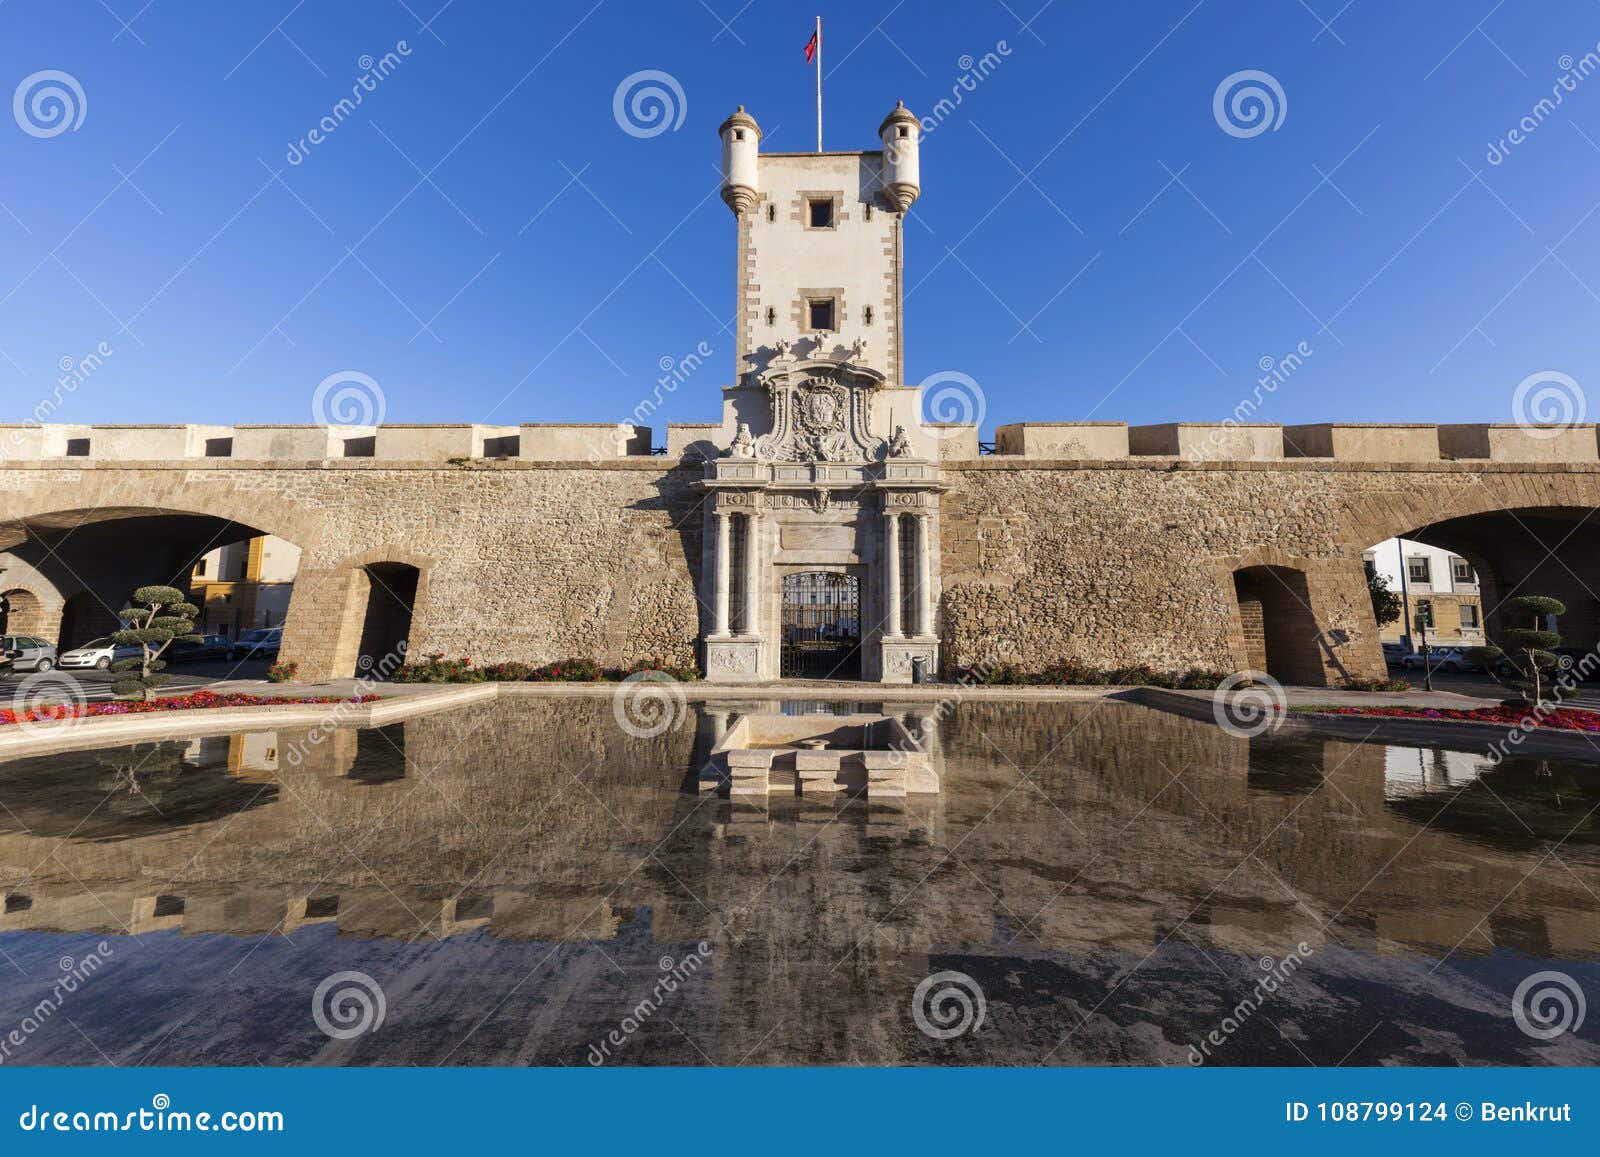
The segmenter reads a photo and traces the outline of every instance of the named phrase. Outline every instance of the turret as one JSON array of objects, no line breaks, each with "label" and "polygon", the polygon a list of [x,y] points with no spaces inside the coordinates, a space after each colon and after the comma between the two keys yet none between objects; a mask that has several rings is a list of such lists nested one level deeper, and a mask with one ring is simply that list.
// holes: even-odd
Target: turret
[{"label": "turret", "polygon": [[920,194],[919,144],[921,127],[919,121],[900,101],[878,128],[884,155],[884,189],[890,201],[902,212],[907,211]]},{"label": "turret", "polygon": [[720,126],[719,133],[722,141],[721,164],[722,181],[721,190],[722,198],[736,215],[742,214],[755,205],[759,190],[757,171],[759,142],[762,134],[759,125],[741,106]]}]

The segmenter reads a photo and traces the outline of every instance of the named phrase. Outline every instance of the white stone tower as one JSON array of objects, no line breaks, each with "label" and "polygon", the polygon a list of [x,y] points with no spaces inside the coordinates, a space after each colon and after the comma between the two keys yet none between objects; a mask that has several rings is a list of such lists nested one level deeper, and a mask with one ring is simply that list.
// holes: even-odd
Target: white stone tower
[{"label": "white stone tower", "polygon": [[721,195],[739,222],[737,270],[736,382],[765,369],[780,350],[792,348],[798,356],[849,359],[880,372],[891,385],[902,384],[902,228],[904,215],[920,194],[918,121],[899,103],[878,127],[882,150],[831,152],[760,152],[761,128],[742,106],[721,125]]}]

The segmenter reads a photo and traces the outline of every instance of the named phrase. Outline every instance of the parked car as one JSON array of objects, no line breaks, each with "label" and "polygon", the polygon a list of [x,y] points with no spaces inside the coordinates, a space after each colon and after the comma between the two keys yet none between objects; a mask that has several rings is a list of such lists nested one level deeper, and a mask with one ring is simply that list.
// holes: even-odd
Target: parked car
[{"label": "parked car", "polygon": [[[1427,666],[1434,672],[1443,671],[1453,673],[1480,669],[1478,665],[1469,660],[1464,650],[1457,647],[1431,647],[1426,658]],[[1418,670],[1424,667],[1424,655],[1419,650],[1402,655],[1399,665],[1408,670]]]},{"label": "parked car", "polygon": [[37,637],[17,635],[0,636],[0,670],[13,671],[47,671],[56,665],[56,649],[54,645]]},{"label": "parked car", "polygon": [[281,645],[282,628],[260,628],[248,631],[229,647],[226,656],[229,660],[276,659],[279,653]]},{"label": "parked car", "polygon": [[107,671],[114,662],[124,659],[138,657],[143,649],[133,645],[118,645],[109,637],[102,637],[90,641],[60,654],[57,659],[57,666],[63,669],[81,669],[90,668]]},{"label": "parked car", "polygon": [[227,658],[233,643],[227,636],[218,634],[202,635],[198,642],[175,641],[168,647],[165,657],[172,661],[192,661]]},{"label": "parked car", "polygon": [[1401,665],[1408,651],[1403,643],[1382,643],[1381,645],[1386,664],[1390,666]]}]

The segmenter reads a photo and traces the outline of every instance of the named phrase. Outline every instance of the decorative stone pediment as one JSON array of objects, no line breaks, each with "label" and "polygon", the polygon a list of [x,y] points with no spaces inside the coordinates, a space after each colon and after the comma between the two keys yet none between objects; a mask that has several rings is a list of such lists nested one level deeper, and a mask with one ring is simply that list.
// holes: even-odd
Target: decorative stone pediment
[{"label": "decorative stone pediment", "polygon": [[754,440],[754,457],[767,462],[877,462],[888,455],[888,440],[869,429],[873,393],[885,380],[882,374],[849,362],[824,359],[778,360],[757,376],[757,383],[767,390],[771,412],[771,431]]}]

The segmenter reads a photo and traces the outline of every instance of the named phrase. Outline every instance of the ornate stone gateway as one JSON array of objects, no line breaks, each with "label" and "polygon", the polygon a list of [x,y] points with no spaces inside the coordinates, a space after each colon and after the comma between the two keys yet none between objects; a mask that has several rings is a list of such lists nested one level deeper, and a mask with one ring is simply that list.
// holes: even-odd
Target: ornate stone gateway
[{"label": "ornate stone gateway", "polygon": [[803,572],[784,575],[781,581],[781,672],[784,677],[856,679],[860,673],[860,585],[856,575],[825,572]]},{"label": "ornate stone gateway", "polygon": [[[915,426],[920,402],[918,389],[888,385],[880,374],[843,357],[795,356],[782,341],[766,367],[724,391],[724,455],[706,464],[707,519],[702,558],[705,662],[708,678],[721,681],[758,681],[786,676],[855,678],[907,683],[916,657],[937,672],[938,504],[941,487],[935,436]],[[802,589],[828,598],[828,603],[800,602]]]}]

